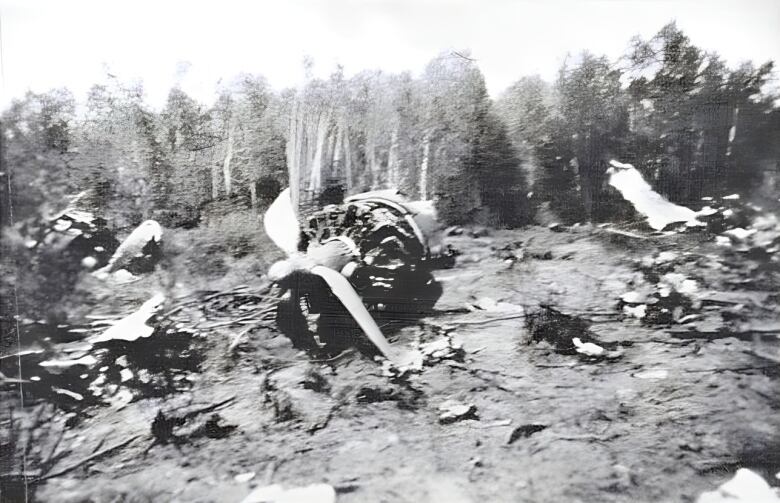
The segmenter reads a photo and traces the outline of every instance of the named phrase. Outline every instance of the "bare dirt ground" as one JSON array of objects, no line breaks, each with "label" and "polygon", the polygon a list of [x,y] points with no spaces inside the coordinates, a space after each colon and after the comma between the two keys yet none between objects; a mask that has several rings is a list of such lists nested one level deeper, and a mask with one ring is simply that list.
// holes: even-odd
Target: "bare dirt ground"
[{"label": "bare dirt ground", "polygon": [[[240,327],[217,327],[207,331],[201,341],[205,358],[189,389],[158,398],[142,398],[123,407],[92,407],[76,416],[59,413],[48,427],[53,430],[70,420],[59,449],[67,453],[47,473],[66,472],[37,485],[34,496],[39,501],[178,501],[183,502],[240,501],[255,487],[275,482],[294,487],[322,481],[335,487],[339,502],[500,502],[521,501],[560,502],[694,501],[701,492],[715,488],[741,466],[753,468],[772,482],[780,464],[780,391],[777,361],[762,355],[777,355],[777,299],[766,286],[734,285],[742,273],[717,264],[721,251],[696,235],[658,237],[647,240],[617,239],[586,227],[558,233],[538,227],[519,231],[495,231],[482,238],[456,237],[452,244],[462,252],[454,268],[436,272],[445,292],[435,307],[439,312],[398,330],[386,329],[394,345],[412,345],[449,335],[465,349],[464,358],[444,359],[401,381],[384,376],[380,365],[355,350],[328,361],[317,361],[293,348],[287,339],[269,327],[251,331],[231,354],[227,348]],[[648,326],[622,315],[617,303],[622,293],[647,283],[634,261],[663,249],[673,249],[683,255],[673,269],[695,280],[718,300],[703,303],[699,325]],[[588,358],[578,354],[560,354],[547,342],[532,342],[519,307],[530,310],[542,303],[590,322],[592,334],[609,352],[609,358]],[[476,406],[475,415],[441,425],[439,405],[451,399]],[[723,310],[742,311],[753,326],[771,327],[767,330],[723,331]],[[160,435],[159,413],[184,419],[169,428],[168,443],[155,442],[152,424]],[[512,267],[495,251],[522,240],[523,255]],[[484,297],[505,303],[501,309],[458,311]],[[197,321],[201,314],[195,304],[180,311],[179,318]],[[248,482],[234,476],[250,472],[256,473]]]}]

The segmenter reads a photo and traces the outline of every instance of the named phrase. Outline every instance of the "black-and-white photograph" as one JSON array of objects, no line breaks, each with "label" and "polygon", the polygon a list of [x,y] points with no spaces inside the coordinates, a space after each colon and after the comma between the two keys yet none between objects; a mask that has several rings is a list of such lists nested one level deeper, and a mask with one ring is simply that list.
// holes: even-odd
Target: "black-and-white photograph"
[{"label": "black-and-white photograph", "polygon": [[0,0],[0,503],[373,503],[590,502],[780,503],[780,70],[780,3],[776,0],[113,0]]}]

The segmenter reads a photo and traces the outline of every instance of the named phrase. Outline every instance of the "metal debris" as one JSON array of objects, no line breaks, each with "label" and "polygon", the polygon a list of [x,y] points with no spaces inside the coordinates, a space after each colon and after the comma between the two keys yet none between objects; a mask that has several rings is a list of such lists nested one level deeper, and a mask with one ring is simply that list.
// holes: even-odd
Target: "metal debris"
[{"label": "metal debris", "polygon": [[772,488],[761,476],[750,470],[745,468],[739,468],[733,478],[723,484],[716,490],[702,493],[696,501],[698,503],[780,503],[780,494],[776,488]]},{"label": "metal debris", "polygon": [[545,430],[548,426],[548,425],[537,423],[533,423],[529,424],[525,424],[517,427],[513,429],[507,441],[507,444],[511,444],[522,438],[528,438],[538,432]]},{"label": "metal debris", "polygon": [[439,416],[439,423],[444,424],[450,424],[461,420],[470,419],[478,419],[476,413],[477,409],[475,405],[469,404],[454,400],[447,400],[440,405],[438,409],[441,413]]},{"label": "metal debris", "polygon": [[688,226],[700,226],[704,224],[697,219],[697,213],[690,209],[670,202],[652,189],[639,172],[630,164],[625,164],[612,160],[607,171],[609,178],[609,184],[618,190],[624,198],[632,204],[637,212],[645,216],[650,227],[659,231],[673,223],[684,223]]},{"label": "metal debris", "polygon": [[589,342],[584,343],[577,337],[573,337],[572,341],[578,353],[588,356],[599,356],[603,355],[605,351],[603,347]]},{"label": "metal debris", "polygon": [[251,480],[255,477],[256,473],[254,472],[248,472],[244,473],[238,474],[233,477],[236,482],[243,483],[247,482]]},{"label": "metal debris", "polygon": [[255,489],[240,502],[243,503],[335,503],[336,499],[336,491],[331,485],[325,484],[313,484],[308,486],[295,488],[285,489],[282,485],[274,484],[275,485],[266,486]]},{"label": "metal debris", "polygon": [[113,254],[106,265],[93,273],[97,278],[105,279],[111,274],[124,269],[131,274],[150,271],[161,256],[162,228],[159,223],[153,220],[148,220],[143,222],[136,228],[131,233],[119,246]]},{"label": "metal debris", "polygon": [[669,376],[669,371],[665,369],[652,369],[654,370],[649,370],[633,373],[632,376],[641,379],[658,380],[665,379]]},{"label": "metal debris", "polygon": [[114,340],[134,341],[140,338],[145,338],[151,336],[155,329],[147,324],[148,320],[161,309],[165,301],[165,296],[161,293],[157,293],[147,301],[143,303],[137,311],[123,318],[114,324],[103,333],[95,337],[88,339],[92,344]]}]

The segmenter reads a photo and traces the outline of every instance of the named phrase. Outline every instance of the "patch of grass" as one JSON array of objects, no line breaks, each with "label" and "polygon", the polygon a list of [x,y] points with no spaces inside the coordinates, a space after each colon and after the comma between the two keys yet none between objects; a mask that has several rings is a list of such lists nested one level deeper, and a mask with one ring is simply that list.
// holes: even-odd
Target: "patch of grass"
[{"label": "patch of grass", "polygon": [[164,241],[165,266],[176,272],[177,278],[200,278],[208,280],[219,280],[227,286],[245,282],[263,274],[273,262],[283,257],[283,253],[272,243],[265,233],[260,216],[250,211],[232,213],[215,219],[205,225],[189,230],[178,229],[166,230]]}]

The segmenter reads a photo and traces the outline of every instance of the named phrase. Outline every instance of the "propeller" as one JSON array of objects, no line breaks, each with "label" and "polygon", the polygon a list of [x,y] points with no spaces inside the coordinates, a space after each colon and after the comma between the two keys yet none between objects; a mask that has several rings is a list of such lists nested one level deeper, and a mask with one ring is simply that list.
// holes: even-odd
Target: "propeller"
[{"label": "propeller", "polygon": [[301,229],[293,205],[290,188],[285,188],[269,207],[264,217],[264,225],[266,233],[275,244],[287,254],[288,258],[275,263],[269,268],[268,275],[272,280],[277,281],[297,270],[304,270],[321,277],[382,355],[395,364],[400,364],[400,358],[393,349],[368,311],[357,293],[342,272],[353,261],[357,254],[357,248],[354,242],[344,237],[333,238],[321,245],[313,244],[304,252],[299,251]]},{"label": "propeller", "polygon": [[301,230],[294,208],[291,196],[291,189],[288,187],[281,192],[267,210],[264,216],[264,225],[266,233],[277,246],[289,255],[293,255],[298,251],[298,247]]}]

